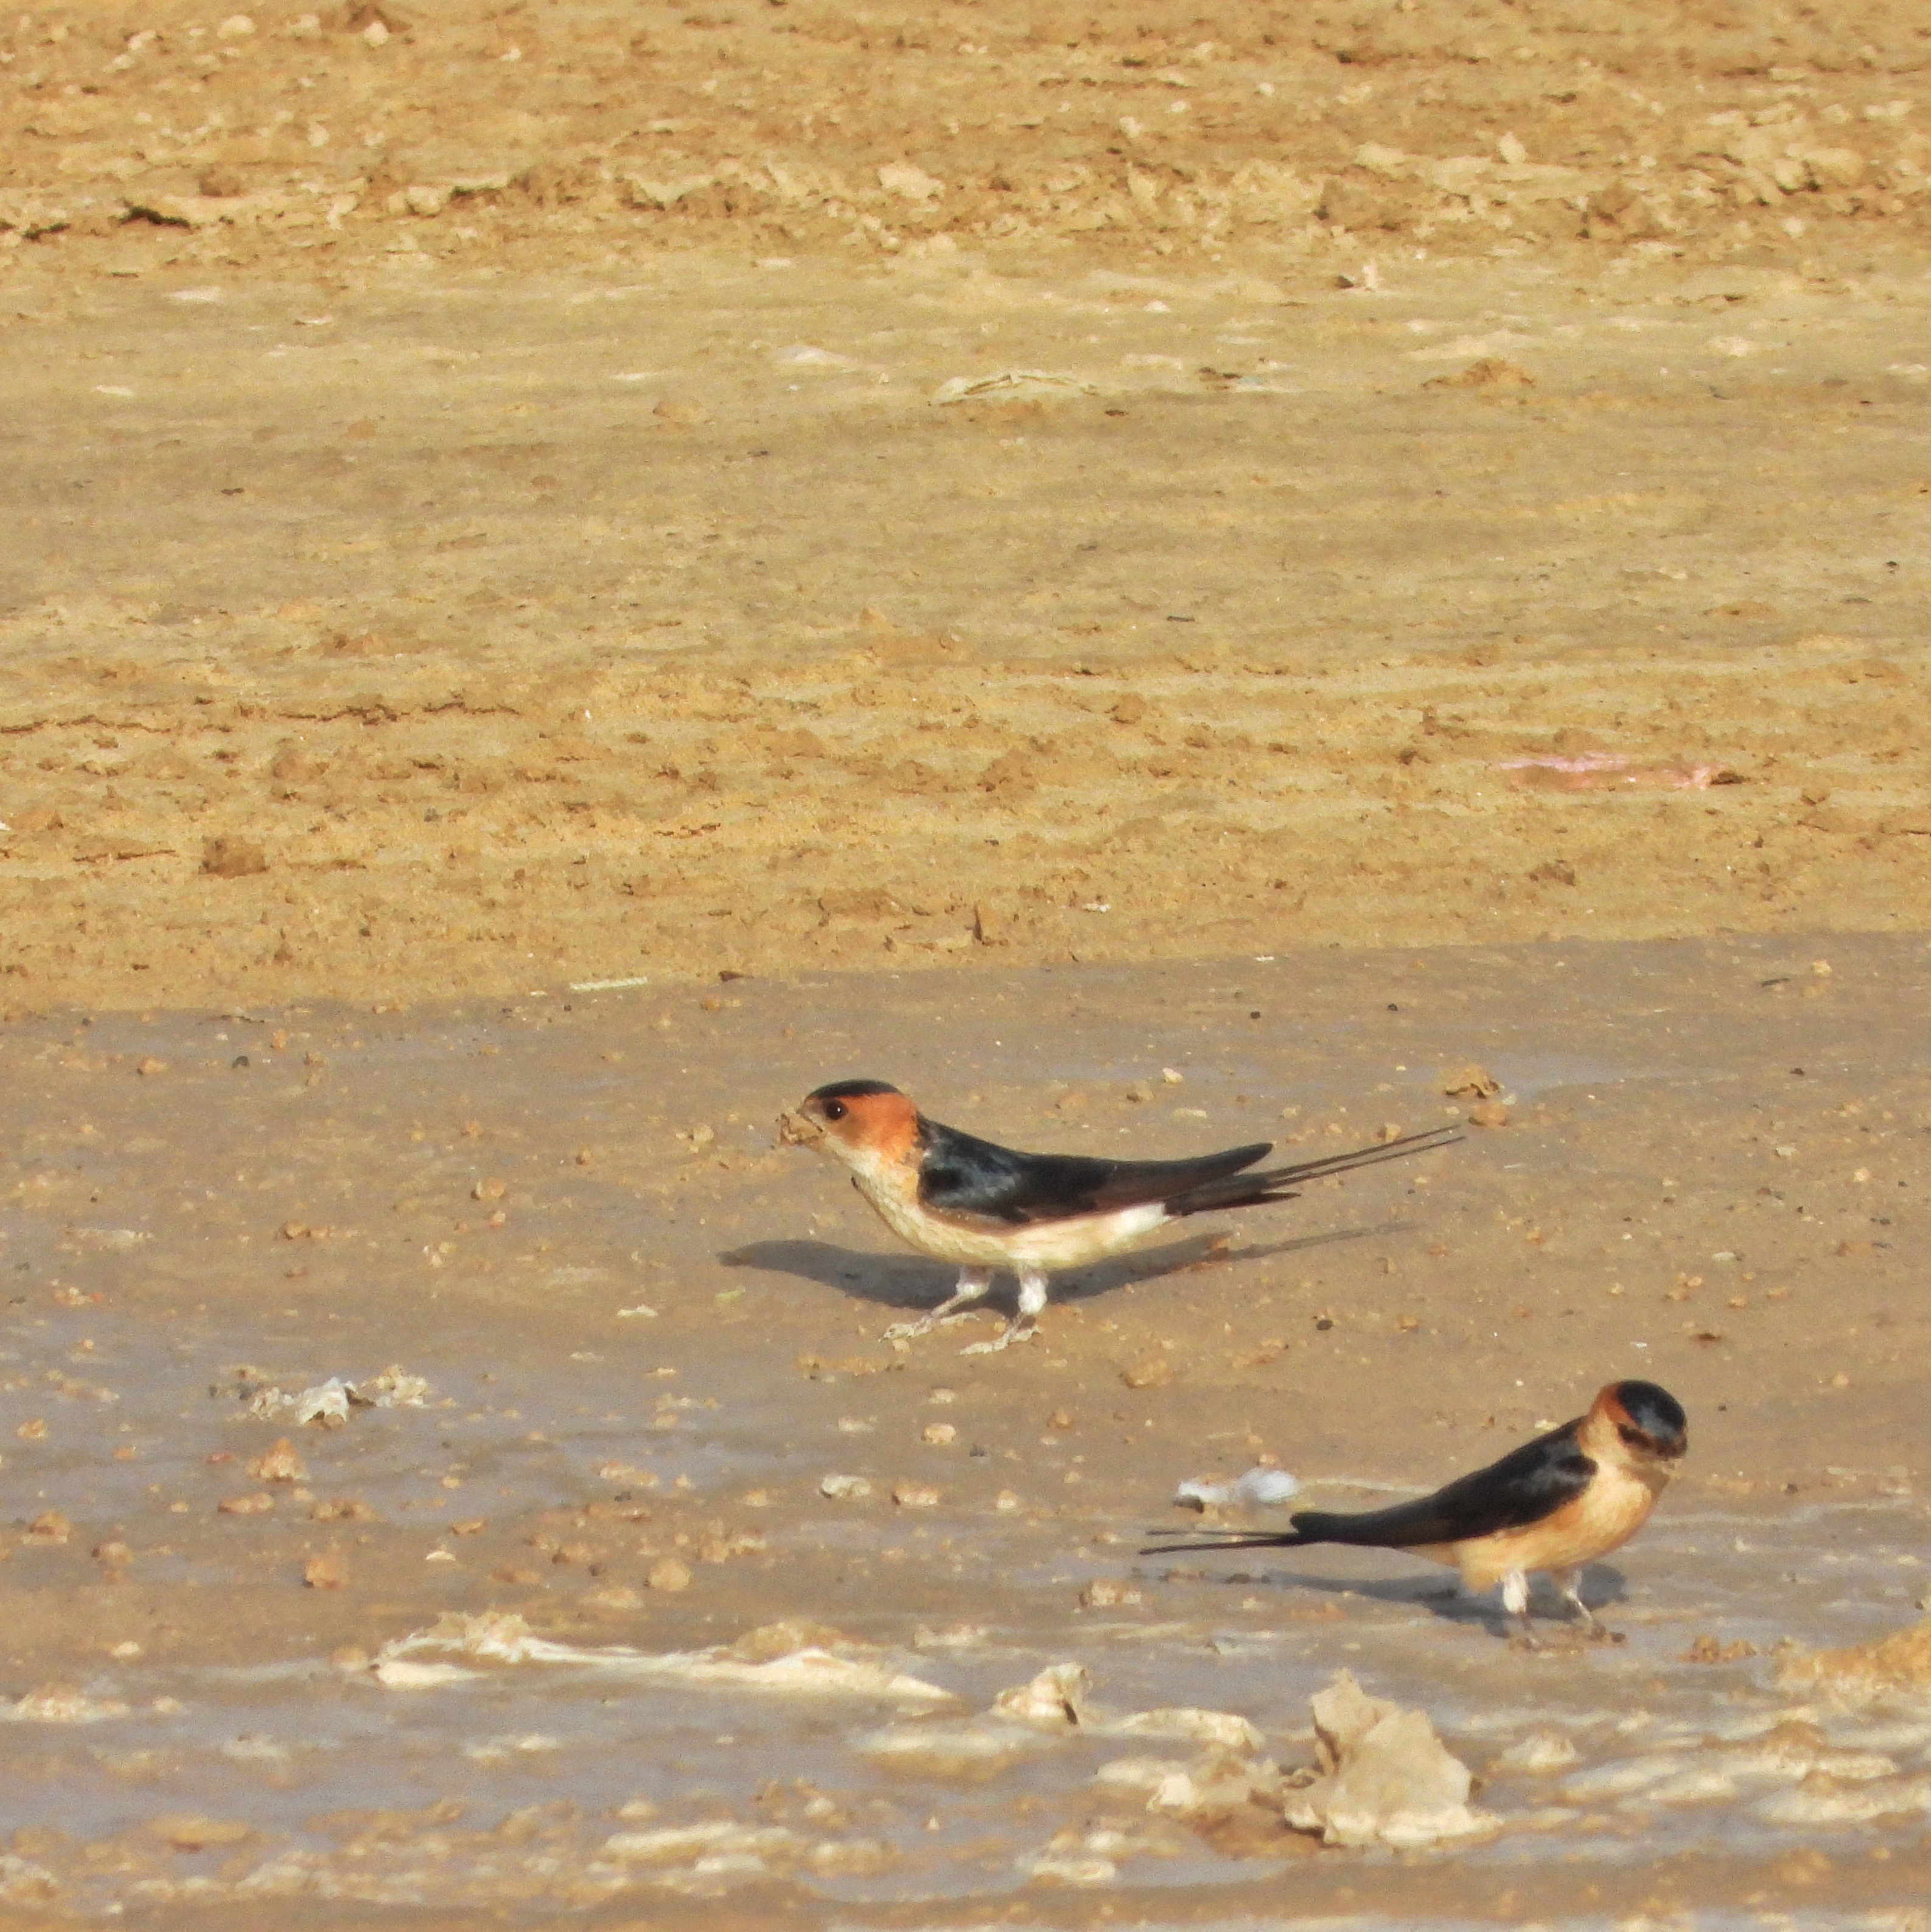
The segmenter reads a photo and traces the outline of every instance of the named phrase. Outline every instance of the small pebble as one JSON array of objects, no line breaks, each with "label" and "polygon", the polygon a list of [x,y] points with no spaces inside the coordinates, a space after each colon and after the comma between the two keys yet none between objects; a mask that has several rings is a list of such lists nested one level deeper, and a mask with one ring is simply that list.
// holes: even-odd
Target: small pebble
[{"label": "small pebble", "polygon": [[303,1567],[303,1582],[310,1588],[326,1591],[341,1588],[346,1580],[346,1568],[338,1552],[325,1551],[309,1558]]}]

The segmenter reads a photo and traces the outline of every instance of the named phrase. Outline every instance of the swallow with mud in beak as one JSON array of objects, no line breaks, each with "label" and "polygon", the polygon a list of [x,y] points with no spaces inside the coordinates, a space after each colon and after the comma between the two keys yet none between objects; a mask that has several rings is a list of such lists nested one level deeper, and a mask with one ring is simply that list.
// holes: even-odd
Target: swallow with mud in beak
[{"label": "swallow with mud in beak", "polygon": [[921,1336],[987,1293],[1000,1268],[1018,1276],[1018,1315],[994,1340],[973,1345],[964,1354],[993,1352],[1031,1336],[1047,1300],[1049,1274],[1122,1253],[1175,1221],[1203,1211],[1231,1210],[1291,1199],[1296,1184],[1426,1150],[1460,1138],[1453,1128],[1438,1129],[1259,1173],[1249,1172],[1272,1150],[1272,1143],[1255,1143],[1186,1160],[1141,1162],[1018,1152],[925,1118],[907,1096],[884,1082],[858,1078],[823,1085],[779,1121],[780,1139],[829,1151],[851,1169],[853,1184],[895,1234],[918,1251],[960,1266],[955,1294],[929,1315],[886,1330],[885,1340]]},{"label": "swallow with mud in beak", "polygon": [[1546,1570],[1594,1640],[1621,1641],[1601,1625],[1580,1598],[1577,1580],[1582,1567],[1622,1547],[1642,1526],[1687,1450],[1687,1414],[1676,1400],[1656,1384],[1630,1379],[1603,1387],[1588,1413],[1525,1444],[1491,1466],[1458,1478],[1428,1497],[1363,1514],[1296,1513],[1287,1533],[1228,1530],[1205,1540],[1166,1543],[1142,1552],[1343,1544],[1404,1550],[1459,1569],[1465,1586],[1478,1593],[1501,1585],[1504,1610],[1522,1619],[1524,1636],[1533,1646],[1528,1577]]}]

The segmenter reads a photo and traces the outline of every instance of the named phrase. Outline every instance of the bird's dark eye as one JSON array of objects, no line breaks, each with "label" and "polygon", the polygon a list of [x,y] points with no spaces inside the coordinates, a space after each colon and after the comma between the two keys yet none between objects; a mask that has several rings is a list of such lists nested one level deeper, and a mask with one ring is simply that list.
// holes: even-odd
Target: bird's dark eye
[{"label": "bird's dark eye", "polygon": [[826,1102],[825,1111],[827,1118],[834,1120],[843,1119],[848,1111],[844,1104],[835,1100]]},{"label": "bird's dark eye", "polygon": [[1645,1444],[1648,1439],[1642,1430],[1627,1424],[1618,1425],[1618,1435],[1624,1443],[1632,1447],[1639,1447]]}]

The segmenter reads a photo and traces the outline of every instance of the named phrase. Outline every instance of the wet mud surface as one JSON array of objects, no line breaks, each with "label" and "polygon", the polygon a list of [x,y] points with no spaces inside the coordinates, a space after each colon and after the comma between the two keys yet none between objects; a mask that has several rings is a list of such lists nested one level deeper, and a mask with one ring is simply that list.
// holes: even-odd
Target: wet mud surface
[{"label": "wet mud surface", "polygon": [[[1909,1625],[1924,1600],[1923,1324],[1908,1274],[1926,1184],[1923,941],[1843,938],[1287,956],[1156,968],[1042,968],[976,976],[934,1028],[926,975],[738,982],[713,994],[570,993],[378,1013],[334,1006],[14,1022],[6,1028],[4,1471],[16,1515],[1,1567],[13,1906],[384,1915],[709,1912],[807,1923],[965,1922],[987,1910],[1085,1923],[1105,1900],[1150,1921],[1247,1922],[1280,1900],[1369,1924],[1541,1912],[1575,1924],[1664,1904],[1744,1914],[1767,1892],[1881,1912],[1920,1897],[1931,1729],[1919,1691],[1852,1701],[1782,1676],[1792,1655]],[[1035,1147],[1152,1154],[1268,1137],[1311,1148],[1501,1111],[1456,1145],[1063,1281],[1035,1342],[989,1358],[958,1354],[991,1314],[895,1348],[878,1333],[950,1286],[946,1270],[900,1252],[829,1162],[772,1144],[776,1112],[820,1079],[857,1071],[893,1077],[939,1116]],[[1337,1550],[1150,1559],[1135,1553],[1180,1480],[1275,1460],[1345,1507],[1428,1486],[1581,1408],[1602,1380],[1636,1372],[1664,1382],[1691,1413],[1693,1456],[1649,1528],[1585,1584],[1622,1646],[1511,1648],[1495,1607],[1407,1558]],[[1107,1715],[1187,1706],[1244,1716],[1285,1772],[1312,1762],[1307,1700],[1340,1669],[1433,1718],[1495,1828],[1452,1852],[1337,1852],[1279,1827],[1230,1838],[1148,1808],[1146,1759],[1184,1768],[1200,1743],[1108,1733]],[[620,1652],[761,1660],[828,1643],[862,1681],[817,1695],[641,1674]],[[960,1744],[999,1694],[1060,1660],[1087,1668],[1096,1708],[1084,1727]],[[337,1375],[375,1399],[334,1426],[274,1403]],[[568,1652],[506,1662],[482,1640],[508,1616]],[[1474,1062],[1502,1089],[1486,1102],[1444,1095]],[[453,1617],[445,1648],[384,1648]]]}]

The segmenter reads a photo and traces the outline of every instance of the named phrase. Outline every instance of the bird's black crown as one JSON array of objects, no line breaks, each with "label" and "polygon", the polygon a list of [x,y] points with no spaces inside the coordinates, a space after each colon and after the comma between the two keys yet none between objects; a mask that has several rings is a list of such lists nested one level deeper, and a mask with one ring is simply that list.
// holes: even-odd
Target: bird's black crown
[{"label": "bird's black crown", "polygon": [[893,1094],[899,1090],[888,1083],[871,1079],[859,1078],[832,1082],[823,1085],[806,1096],[808,1100],[841,1100]]},{"label": "bird's black crown", "polygon": [[1680,1442],[1687,1439],[1687,1417],[1678,1401],[1657,1384],[1632,1379],[1617,1384],[1617,1397],[1633,1424],[1659,1445]]}]

